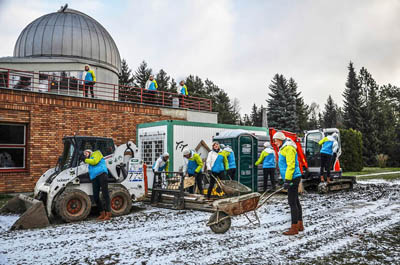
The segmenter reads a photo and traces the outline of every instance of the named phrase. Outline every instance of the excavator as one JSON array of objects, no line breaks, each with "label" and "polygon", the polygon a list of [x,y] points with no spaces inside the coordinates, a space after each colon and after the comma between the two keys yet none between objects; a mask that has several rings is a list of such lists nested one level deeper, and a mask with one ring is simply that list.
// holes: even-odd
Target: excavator
[{"label": "excavator", "polygon": [[[283,130],[284,135],[292,140],[296,143],[299,166],[302,173],[302,184],[305,189],[316,189],[320,193],[324,193],[341,190],[351,190],[356,182],[355,176],[342,176],[342,170],[340,166],[339,158],[341,154],[340,130],[336,128],[325,128],[317,130],[311,130],[306,132],[303,141],[294,133]],[[331,162],[331,176],[334,180],[329,183],[320,181],[320,167],[321,163],[320,158],[320,150],[319,141],[325,137],[336,133],[338,136],[338,151],[335,153]],[[273,136],[278,130],[270,127],[269,132],[270,140],[276,154],[276,159],[278,159],[278,147],[273,142]]]},{"label": "excavator", "polygon": [[13,213],[22,214],[18,220],[12,225],[11,230],[47,227],[59,217],[65,222],[74,222],[86,219],[94,205],[92,186],[88,172],[88,165],[84,163],[83,151],[87,149],[100,150],[104,157],[109,173],[108,179],[111,204],[111,211],[113,216],[120,216],[130,212],[133,200],[141,200],[145,195],[146,176],[143,163],[140,159],[139,151],[135,144],[130,141],[117,147],[111,138],[85,136],[68,136],[63,138],[64,148],[56,166],[47,170],[38,180],[34,189],[34,196],[19,195],[10,200],[0,209],[0,213]]}]

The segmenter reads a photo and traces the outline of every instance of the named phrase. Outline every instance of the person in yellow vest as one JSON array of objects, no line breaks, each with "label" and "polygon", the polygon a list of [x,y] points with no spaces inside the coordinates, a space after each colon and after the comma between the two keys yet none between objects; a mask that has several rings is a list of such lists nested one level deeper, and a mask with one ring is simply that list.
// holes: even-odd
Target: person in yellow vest
[{"label": "person in yellow vest", "polygon": [[84,96],[87,97],[89,92],[88,92],[90,89],[91,97],[94,98],[94,85],[96,82],[96,77],[94,71],[90,69],[88,65],[85,66],[85,71],[87,72],[85,76],[84,92]]},{"label": "person in yellow vest", "polygon": [[301,179],[301,173],[297,157],[297,146],[291,139],[286,137],[282,132],[278,132],[273,135],[273,140],[275,144],[279,147],[279,159],[278,164],[280,172],[281,177],[284,182],[284,187],[288,192],[288,202],[290,207],[291,213],[291,220],[292,224],[289,230],[283,233],[285,235],[293,235],[298,234],[298,232],[304,230],[303,222],[302,209],[299,199],[298,189]]}]

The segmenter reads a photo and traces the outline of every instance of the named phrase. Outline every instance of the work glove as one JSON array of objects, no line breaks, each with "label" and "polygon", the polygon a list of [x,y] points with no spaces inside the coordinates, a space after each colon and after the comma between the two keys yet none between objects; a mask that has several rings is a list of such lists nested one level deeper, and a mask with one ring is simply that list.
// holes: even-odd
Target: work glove
[{"label": "work glove", "polygon": [[287,190],[293,185],[292,181],[288,180],[285,180],[284,185],[283,183],[283,187],[286,191]]}]

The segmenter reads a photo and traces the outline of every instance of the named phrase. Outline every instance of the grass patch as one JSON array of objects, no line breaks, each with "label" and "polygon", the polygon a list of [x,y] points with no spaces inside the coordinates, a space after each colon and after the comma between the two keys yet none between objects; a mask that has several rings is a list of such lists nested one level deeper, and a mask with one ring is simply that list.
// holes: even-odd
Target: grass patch
[{"label": "grass patch", "polygon": [[392,172],[399,171],[400,173],[400,168],[388,168],[370,167],[364,167],[362,171],[356,172],[343,172],[342,176],[348,176],[363,175],[377,173]]},{"label": "grass patch", "polygon": [[377,176],[361,176],[357,177],[357,180],[363,180],[374,179],[378,179],[391,180],[400,179],[400,172],[396,174],[379,175]]}]

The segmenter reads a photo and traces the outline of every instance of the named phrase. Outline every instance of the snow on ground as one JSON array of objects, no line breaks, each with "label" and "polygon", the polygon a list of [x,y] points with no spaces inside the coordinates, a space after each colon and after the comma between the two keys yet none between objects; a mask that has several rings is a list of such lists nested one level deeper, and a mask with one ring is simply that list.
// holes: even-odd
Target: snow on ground
[{"label": "snow on ground", "polygon": [[272,198],[270,203],[258,210],[261,221],[261,226],[250,225],[244,216],[232,218],[232,228],[226,234],[215,234],[205,225],[211,213],[186,210],[176,211],[145,206],[145,210],[132,213],[126,216],[114,218],[108,222],[98,222],[94,220],[78,223],[56,225],[48,228],[22,231],[7,231],[15,220],[15,216],[0,216],[0,264],[183,264],[292,264],[373,263],[394,263],[400,260],[400,244],[398,235],[400,231],[400,183],[364,181],[355,187],[354,192],[341,192],[324,195],[308,193],[301,197],[304,213],[305,231],[294,237],[286,237],[281,234],[290,224],[289,209],[286,196],[282,194]]}]

